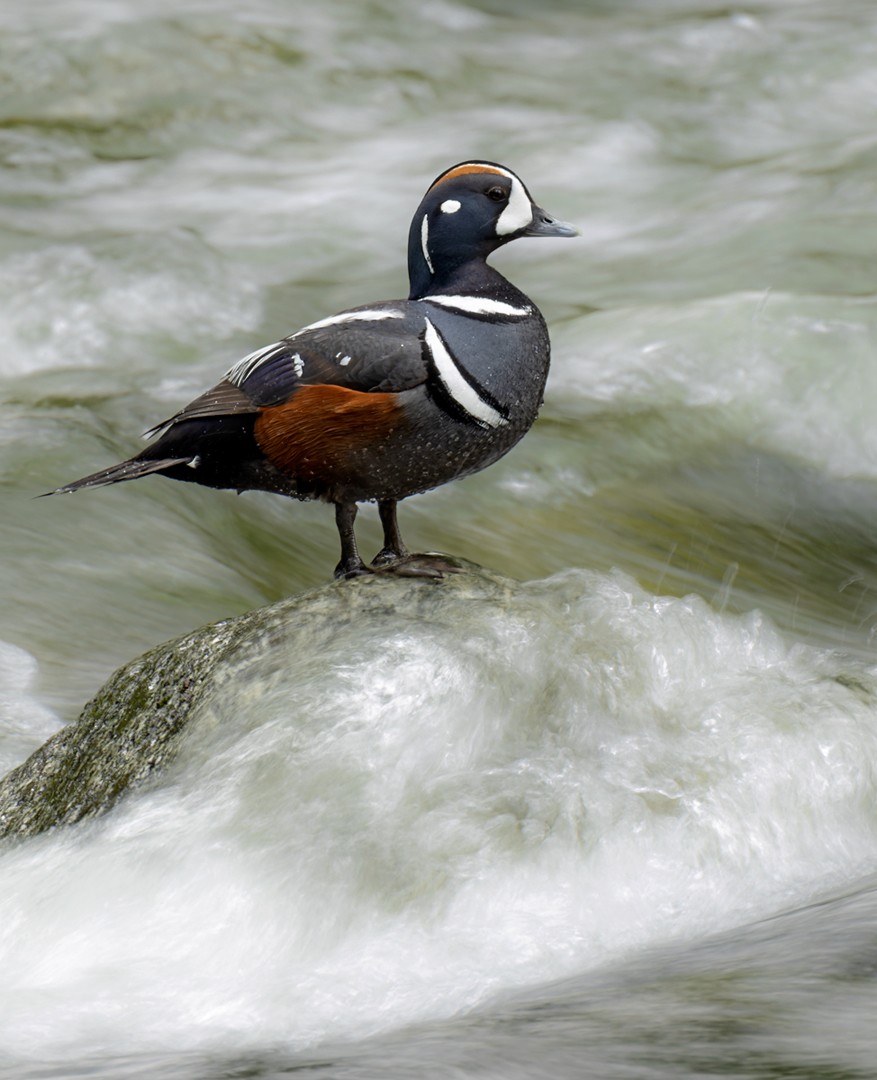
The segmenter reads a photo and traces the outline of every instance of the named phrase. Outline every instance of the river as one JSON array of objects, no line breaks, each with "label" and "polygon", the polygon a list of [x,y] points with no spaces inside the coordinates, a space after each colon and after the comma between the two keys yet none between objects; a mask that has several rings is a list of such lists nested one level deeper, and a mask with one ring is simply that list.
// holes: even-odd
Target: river
[{"label": "river", "polygon": [[[185,404],[252,349],[342,308],[404,294],[407,223],[429,181],[455,161],[486,158],[515,168],[540,204],[582,230],[577,241],[524,240],[496,254],[493,262],[542,307],[552,333],[553,365],[542,416],[522,444],[487,472],[404,502],[399,517],[410,548],[450,552],[524,583],[505,621],[474,611],[471,627],[400,627],[381,642],[344,638],[302,664],[300,701],[249,712],[245,694],[233,705],[248,734],[241,744],[206,735],[165,786],[127,800],[108,816],[0,852],[0,1076],[2,1080],[464,1077],[648,1080],[709,1077],[854,1079],[877,1076],[877,668],[877,424],[877,311],[872,234],[877,220],[877,7],[848,0],[618,0],[470,0],[254,0],[245,6],[224,0],[0,0],[0,768],[12,768],[77,712],[115,668],[169,637],[326,583],[338,554],[330,510],[262,494],[219,493],[156,478],[63,498],[33,497],[137,452],[140,433]],[[358,532],[367,553],[381,546],[377,514],[365,508]]]}]

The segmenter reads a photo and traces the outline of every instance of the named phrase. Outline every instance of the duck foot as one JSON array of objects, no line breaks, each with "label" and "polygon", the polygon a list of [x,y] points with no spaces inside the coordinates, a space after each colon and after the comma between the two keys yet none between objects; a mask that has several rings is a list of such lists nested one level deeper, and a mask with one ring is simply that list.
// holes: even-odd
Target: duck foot
[{"label": "duck foot", "polygon": [[450,557],[434,553],[405,554],[404,556],[392,558],[386,551],[382,551],[372,564],[373,572],[403,577],[421,577],[439,579],[448,574],[461,573],[465,570]]}]

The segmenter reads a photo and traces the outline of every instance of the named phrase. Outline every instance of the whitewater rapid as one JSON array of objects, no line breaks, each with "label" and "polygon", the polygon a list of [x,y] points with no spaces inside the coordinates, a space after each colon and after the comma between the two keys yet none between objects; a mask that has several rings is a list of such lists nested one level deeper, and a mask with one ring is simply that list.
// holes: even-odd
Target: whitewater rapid
[{"label": "whitewater rapid", "polygon": [[764,616],[721,614],[696,597],[677,599],[648,594],[624,574],[571,571],[521,587],[505,610],[474,601],[466,621],[418,623],[388,613],[338,632],[328,652],[320,635],[278,675],[255,657],[230,680],[189,737],[180,760],[160,787],[126,798],[109,817],[46,835],[2,852],[1,930],[3,1049],[9,1055],[194,1050],[281,1046],[294,1050],[455,1015],[506,991],[571,976],[669,942],[687,942],[801,905],[862,875],[877,857],[874,762],[877,758],[877,672],[837,653],[788,642]]}]

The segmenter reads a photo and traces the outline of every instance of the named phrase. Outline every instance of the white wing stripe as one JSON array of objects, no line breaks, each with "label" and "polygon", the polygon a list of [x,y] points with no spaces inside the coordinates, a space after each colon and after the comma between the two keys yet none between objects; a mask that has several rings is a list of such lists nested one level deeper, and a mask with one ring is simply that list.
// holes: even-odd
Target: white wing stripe
[{"label": "white wing stripe", "polygon": [[323,319],[305,326],[289,337],[294,338],[306,332],[348,322],[359,321],[374,321],[386,319],[400,319],[405,317],[403,312],[391,309],[365,309],[363,310],[343,312]]},{"label": "white wing stripe", "polygon": [[[306,332],[355,321],[376,321],[386,319],[401,319],[405,317],[403,312],[392,309],[367,309],[365,310],[343,312],[308,325],[302,328],[283,341],[277,342],[252,352],[239,361],[226,373],[225,379],[240,387],[261,365],[290,347],[288,342]],[[295,354],[292,359],[297,375],[302,375],[298,367],[304,363],[299,354]]]},{"label": "white wing stripe", "polygon": [[461,372],[435,327],[427,317],[425,321],[425,343],[431,355],[438,377],[447,393],[460,408],[483,426],[494,428],[504,425],[507,421],[498,410],[482,398]]},{"label": "white wing stripe", "polygon": [[287,346],[285,342],[278,342],[250,353],[237,363],[226,373],[225,378],[236,385],[241,386],[262,363],[283,351]]}]

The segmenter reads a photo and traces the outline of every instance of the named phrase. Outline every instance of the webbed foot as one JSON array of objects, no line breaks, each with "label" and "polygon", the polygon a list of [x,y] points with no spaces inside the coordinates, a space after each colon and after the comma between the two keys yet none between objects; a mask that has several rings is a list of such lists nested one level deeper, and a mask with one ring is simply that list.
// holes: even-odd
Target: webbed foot
[{"label": "webbed foot", "polygon": [[381,551],[372,564],[374,571],[401,577],[440,579],[446,575],[464,572],[463,568],[447,556],[430,553],[408,554],[387,558],[387,551]]},{"label": "webbed foot", "polygon": [[334,571],[334,580],[340,580],[351,579],[357,577],[368,575],[374,572],[361,561],[358,557],[356,560],[343,560],[339,562]]}]

